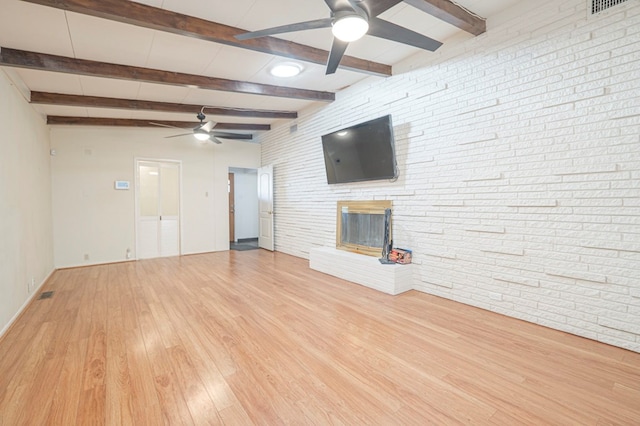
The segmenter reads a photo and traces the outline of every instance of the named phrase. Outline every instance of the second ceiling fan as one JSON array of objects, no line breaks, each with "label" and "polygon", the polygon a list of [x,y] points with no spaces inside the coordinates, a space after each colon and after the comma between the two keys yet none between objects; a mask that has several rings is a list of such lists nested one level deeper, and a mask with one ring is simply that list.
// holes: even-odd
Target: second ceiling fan
[{"label": "second ceiling fan", "polygon": [[[203,122],[206,118],[203,112],[206,107],[203,107],[201,111],[196,116],[201,122],[189,133],[167,136],[166,138],[180,137],[183,136],[192,135],[197,139],[201,141],[205,141],[209,140],[217,144],[223,143],[217,138],[243,140],[252,140],[254,135],[217,131],[213,129],[218,124],[212,121]],[[183,130],[182,128],[164,124],[151,122],[150,124],[163,127],[174,128]]]},{"label": "second ceiling fan", "polygon": [[[334,37],[327,63],[326,74],[333,74],[337,69],[349,43],[358,39],[365,35],[369,35],[397,42],[430,51],[434,51],[440,47],[442,43],[421,34],[379,18],[377,16],[401,1],[394,2],[375,0],[324,0],[331,12],[330,18],[320,19],[286,25],[240,34],[235,36],[238,40],[244,40],[298,31],[323,28],[331,28]],[[403,0],[408,4],[421,8],[420,3],[425,0]]]}]

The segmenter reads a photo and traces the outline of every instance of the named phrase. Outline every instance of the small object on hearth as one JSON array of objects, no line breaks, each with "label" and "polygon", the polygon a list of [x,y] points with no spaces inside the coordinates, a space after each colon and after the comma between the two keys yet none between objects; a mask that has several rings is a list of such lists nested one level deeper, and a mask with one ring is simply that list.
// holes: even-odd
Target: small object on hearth
[{"label": "small object on hearth", "polygon": [[393,248],[389,254],[389,260],[401,264],[410,264],[412,261],[412,251],[408,249],[397,248]]}]

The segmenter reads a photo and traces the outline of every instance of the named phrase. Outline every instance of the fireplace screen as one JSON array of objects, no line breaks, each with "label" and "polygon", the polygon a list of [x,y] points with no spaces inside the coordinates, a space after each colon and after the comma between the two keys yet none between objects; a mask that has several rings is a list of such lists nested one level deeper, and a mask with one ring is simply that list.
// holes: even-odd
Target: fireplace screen
[{"label": "fireplace screen", "polygon": [[384,240],[384,217],[385,209],[391,209],[391,201],[338,201],[337,218],[336,241],[337,248],[364,254],[375,256],[380,256],[382,251]]}]

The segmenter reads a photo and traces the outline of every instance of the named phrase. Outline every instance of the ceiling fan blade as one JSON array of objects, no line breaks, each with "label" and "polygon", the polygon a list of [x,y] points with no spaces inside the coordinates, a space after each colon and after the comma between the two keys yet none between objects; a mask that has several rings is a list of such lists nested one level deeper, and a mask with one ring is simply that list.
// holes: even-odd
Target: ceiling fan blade
[{"label": "ceiling fan blade", "polygon": [[[367,8],[370,17],[375,17],[379,15],[398,4],[402,2],[402,0],[364,0],[363,2]],[[423,1],[425,0],[418,0]]]},{"label": "ceiling fan blade", "polygon": [[212,121],[208,121],[208,122],[200,126],[195,128],[194,131],[199,131],[197,130],[203,131],[207,133],[211,132],[211,130],[216,126],[214,125],[218,124]]},{"label": "ceiling fan blade", "polygon": [[369,35],[397,42],[430,51],[434,51],[440,47],[442,43],[423,35],[392,23],[378,18],[370,18],[369,23],[369,29],[367,33]]},{"label": "ceiling fan blade", "polygon": [[234,37],[239,40],[245,40],[278,34],[314,29],[331,27],[332,23],[332,18],[327,18],[325,19],[321,19],[297,23],[281,26],[235,35]]},{"label": "ceiling fan blade", "polygon": [[170,128],[177,129],[185,130],[182,128],[170,125],[160,123],[150,122],[148,123],[155,126]]},{"label": "ceiling fan blade", "polygon": [[349,0],[324,0],[326,5],[328,6],[331,11],[335,13],[336,12],[342,10],[348,9],[350,7],[349,4]]},{"label": "ceiling fan blade", "polygon": [[254,135],[250,134],[243,134],[227,132],[222,132],[214,131],[209,134],[213,137],[229,139],[246,140],[252,140]]},{"label": "ceiling fan blade", "polygon": [[337,69],[342,58],[348,46],[349,42],[344,42],[334,37],[332,46],[327,63],[326,75],[334,74]]},{"label": "ceiling fan blade", "polygon": [[184,133],[186,134],[181,134],[169,136],[164,137],[166,138],[172,138],[184,136],[191,136],[194,134],[192,133]]}]

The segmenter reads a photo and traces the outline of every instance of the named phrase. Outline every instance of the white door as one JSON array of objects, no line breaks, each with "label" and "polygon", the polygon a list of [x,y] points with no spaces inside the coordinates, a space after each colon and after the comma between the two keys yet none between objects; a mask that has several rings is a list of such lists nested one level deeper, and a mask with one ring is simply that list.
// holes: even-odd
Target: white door
[{"label": "white door", "polygon": [[137,209],[136,213],[137,219],[136,251],[138,259],[180,255],[179,240],[180,170],[180,163],[165,162],[137,161],[136,199]]},{"label": "white door", "polygon": [[272,251],[274,250],[274,223],[273,200],[273,166],[269,165],[258,169],[258,191],[259,213],[259,247]]}]

